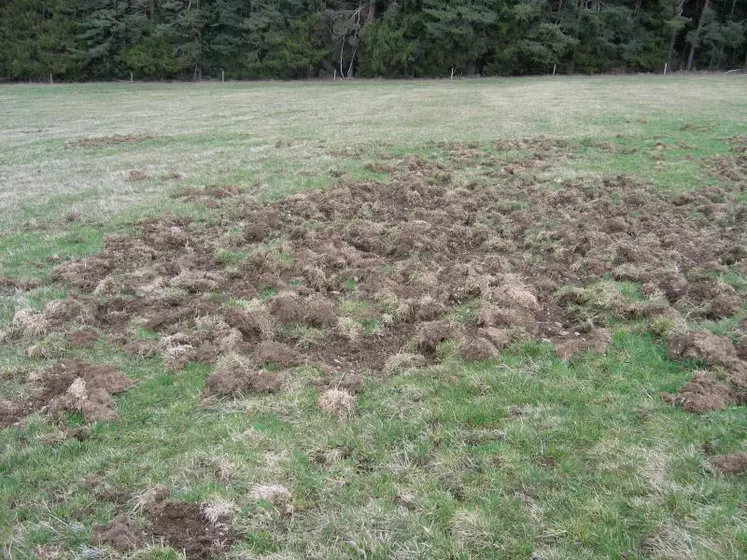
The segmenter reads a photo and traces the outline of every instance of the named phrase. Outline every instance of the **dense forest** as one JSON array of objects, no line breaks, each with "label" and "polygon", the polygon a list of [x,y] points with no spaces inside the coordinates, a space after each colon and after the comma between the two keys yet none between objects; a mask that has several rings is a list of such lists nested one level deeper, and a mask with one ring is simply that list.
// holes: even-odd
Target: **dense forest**
[{"label": "dense forest", "polygon": [[671,70],[694,70],[744,68],[747,64],[747,0],[0,0],[0,80],[72,80],[225,78],[230,79],[289,79],[338,76],[355,77],[418,77],[460,75],[509,75],[559,73],[662,71],[666,62]]}]

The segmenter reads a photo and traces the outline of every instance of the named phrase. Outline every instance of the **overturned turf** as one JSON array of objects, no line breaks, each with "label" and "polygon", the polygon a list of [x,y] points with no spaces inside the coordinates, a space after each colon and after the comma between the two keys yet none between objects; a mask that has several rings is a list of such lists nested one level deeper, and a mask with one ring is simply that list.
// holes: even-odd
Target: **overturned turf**
[{"label": "overturned turf", "polygon": [[112,396],[121,393],[134,383],[132,379],[111,366],[90,364],[79,360],[67,360],[55,363],[51,368],[31,371],[27,375],[25,381],[29,396],[18,401],[0,400],[0,428],[16,424],[32,412],[41,411],[47,412],[53,416],[59,416],[63,411],[80,410],[87,422],[108,421],[117,417]]},{"label": "overturned turf", "polygon": [[[58,304],[67,320],[47,309],[19,316],[13,337],[27,339],[89,325],[109,333],[110,340],[141,356],[160,352],[168,369],[180,369],[188,362],[221,363],[207,387],[220,395],[250,390],[273,391],[281,387],[283,375],[258,375],[303,365],[314,366],[330,378],[349,371],[382,371],[396,355],[412,355],[414,363],[429,363],[457,353],[467,360],[498,358],[501,348],[514,341],[535,339],[554,342],[563,360],[585,350],[605,351],[611,340],[604,328],[608,318],[657,320],[672,327],[661,335],[678,345],[677,335],[688,334],[686,318],[719,319],[737,316],[744,308],[744,294],[714,277],[717,272],[747,272],[746,208],[727,188],[711,187],[674,197],[624,176],[544,184],[539,175],[565,156],[565,145],[543,139],[495,146],[499,150],[529,150],[533,154],[510,163],[465,145],[446,146],[453,168],[473,167],[483,179],[467,184],[456,184],[448,167],[411,156],[388,163],[389,182],[342,183],[323,191],[293,196],[276,203],[262,203],[240,189],[227,189],[211,199],[221,210],[221,220],[213,226],[173,217],[141,221],[135,235],[111,235],[101,254],[57,266],[52,277],[81,291],[72,303]],[[685,352],[674,357],[699,359],[712,366],[739,372],[745,363],[736,355],[728,363]],[[614,280],[640,283],[644,297],[633,302],[614,290]],[[729,395],[739,394],[740,375],[726,376]],[[141,329],[156,331],[158,341],[136,339]]]},{"label": "overturned turf", "polygon": [[229,548],[235,540],[235,535],[227,524],[215,519],[211,520],[200,505],[171,499],[167,488],[158,486],[146,491],[138,500],[146,521],[141,526],[126,515],[120,514],[107,524],[94,527],[94,543],[106,546],[119,552],[129,552],[140,548],[151,542],[164,542],[183,554],[187,560],[207,560],[218,557]]}]

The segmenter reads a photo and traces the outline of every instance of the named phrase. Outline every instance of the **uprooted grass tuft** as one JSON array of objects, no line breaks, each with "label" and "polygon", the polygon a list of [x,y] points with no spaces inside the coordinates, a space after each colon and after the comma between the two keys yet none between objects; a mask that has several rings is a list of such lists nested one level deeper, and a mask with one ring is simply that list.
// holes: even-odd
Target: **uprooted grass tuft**
[{"label": "uprooted grass tuft", "polygon": [[318,400],[318,404],[321,409],[329,414],[337,415],[342,420],[346,420],[350,418],[354,412],[356,404],[355,397],[346,391],[337,389],[332,389],[323,393]]}]

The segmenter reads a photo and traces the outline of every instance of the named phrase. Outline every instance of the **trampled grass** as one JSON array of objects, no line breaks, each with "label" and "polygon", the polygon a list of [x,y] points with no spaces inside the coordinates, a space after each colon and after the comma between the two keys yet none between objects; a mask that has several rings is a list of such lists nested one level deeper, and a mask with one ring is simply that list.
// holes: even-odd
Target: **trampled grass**
[{"label": "trampled grass", "polygon": [[[614,310],[615,300],[650,304],[641,282],[605,278],[575,310],[610,329],[613,338],[607,353],[580,352],[564,362],[550,343],[507,329],[512,343],[496,358],[470,364],[459,357],[455,341],[441,342],[430,364],[418,368],[409,345],[381,372],[364,370],[353,413],[345,420],[319,409],[320,371],[310,363],[295,367],[281,392],[217,398],[203,392],[212,367],[190,361],[182,371],[168,371],[160,354],[138,358],[102,336],[86,349],[64,342],[52,359],[26,357],[27,339],[0,342],[0,399],[17,400],[27,389],[18,368],[29,372],[65,357],[113,365],[137,382],[115,400],[118,420],[88,424],[82,411],[67,411],[57,420],[40,411],[16,426],[0,429],[0,540],[7,558],[198,558],[151,535],[124,553],[98,541],[96,528],[123,514],[140,530],[151,522],[142,493],[163,484],[174,499],[196,504],[229,524],[236,539],[220,553],[229,558],[290,558],[735,559],[747,557],[747,491],[744,475],[722,475],[708,466],[711,455],[747,451],[747,416],[743,405],[694,414],[665,402],[658,393],[678,391],[704,364],[691,359],[674,361],[646,317],[624,318]],[[238,186],[266,201],[340,182],[389,179],[389,173],[370,165],[413,153],[450,169],[455,186],[485,180],[483,160],[496,156],[505,168],[533,155],[533,149],[498,150],[495,143],[543,135],[569,144],[552,166],[530,171],[534,181],[551,191],[571,181],[590,181],[624,174],[671,194],[718,186],[744,201],[738,184],[708,173],[708,158],[731,154],[728,139],[747,131],[747,81],[741,76],[666,76],[461,81],[231,84],[139,84],[0,87],[0,211],[0,277],[45,280],[43,287],[0,293],[0,331],[10,329],[18,309],[42,309],[47,302],[76,295],[75,287],[49,280],[52,267],[102,250],[107,233],[131,234],[135,220],[172,214],[192,217],[200,227],[221,227],[226,239],[243,238],[242,223],[231,223],[230,202],[215,208],[180,194],[194,188]],[[395,303],[360,299],[357,278],[342,282],[336,311],[344,326],[365,340],[380,340],[401,311]],[[279,335],[304,351],[343,327],[339,324],[281,326]],[[735,339],[743,335],[747,309],[725,318],[688,317],[690,325]],[[216,250],[215,263],[228,274],[240,274],[252,251],[227,242]],[[731,265],[712,272],[744,299],[747,283],[743,270]],[[478,321],[479,302],[471,299],[453,307],[446,317],[456,325]],[[252,303],[238,296],[225,306],[243,309],[279,298],[278,290],[266,287]],[[74,142],[117,135],[150,137],[139,141],[88,147]],[[516,197],[495,206],[504,214],[531,210],[532,200]],[[549,253],[557,242],[540,229],[526,237]],[[130,334],[136,339],[157,343],[162,334],[144,324]],[[282,243],[267,253],[282,266],[294,266]],[[412,275],[410,282],[420,287],[432,279]],[[457,157],[471,157],[475,162],[454,167]]]}]

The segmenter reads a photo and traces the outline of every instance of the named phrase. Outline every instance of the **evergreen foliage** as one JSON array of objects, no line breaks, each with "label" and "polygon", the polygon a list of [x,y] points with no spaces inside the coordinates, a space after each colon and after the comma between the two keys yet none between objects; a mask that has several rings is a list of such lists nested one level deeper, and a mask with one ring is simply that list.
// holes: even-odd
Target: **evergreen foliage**
[{"label": "evergreen foliage", "polygon": [[661,71],[667,62],[671,69],[726,69],[747,67],[747,0],[0,0],[0,81],[41,80],[52,74],[56,80],[162,79],[195,79],[225,76],[232,79],[296,79],[336,75],[370,77],[421,77],[459,75],[511,75],[578,72]]}]

